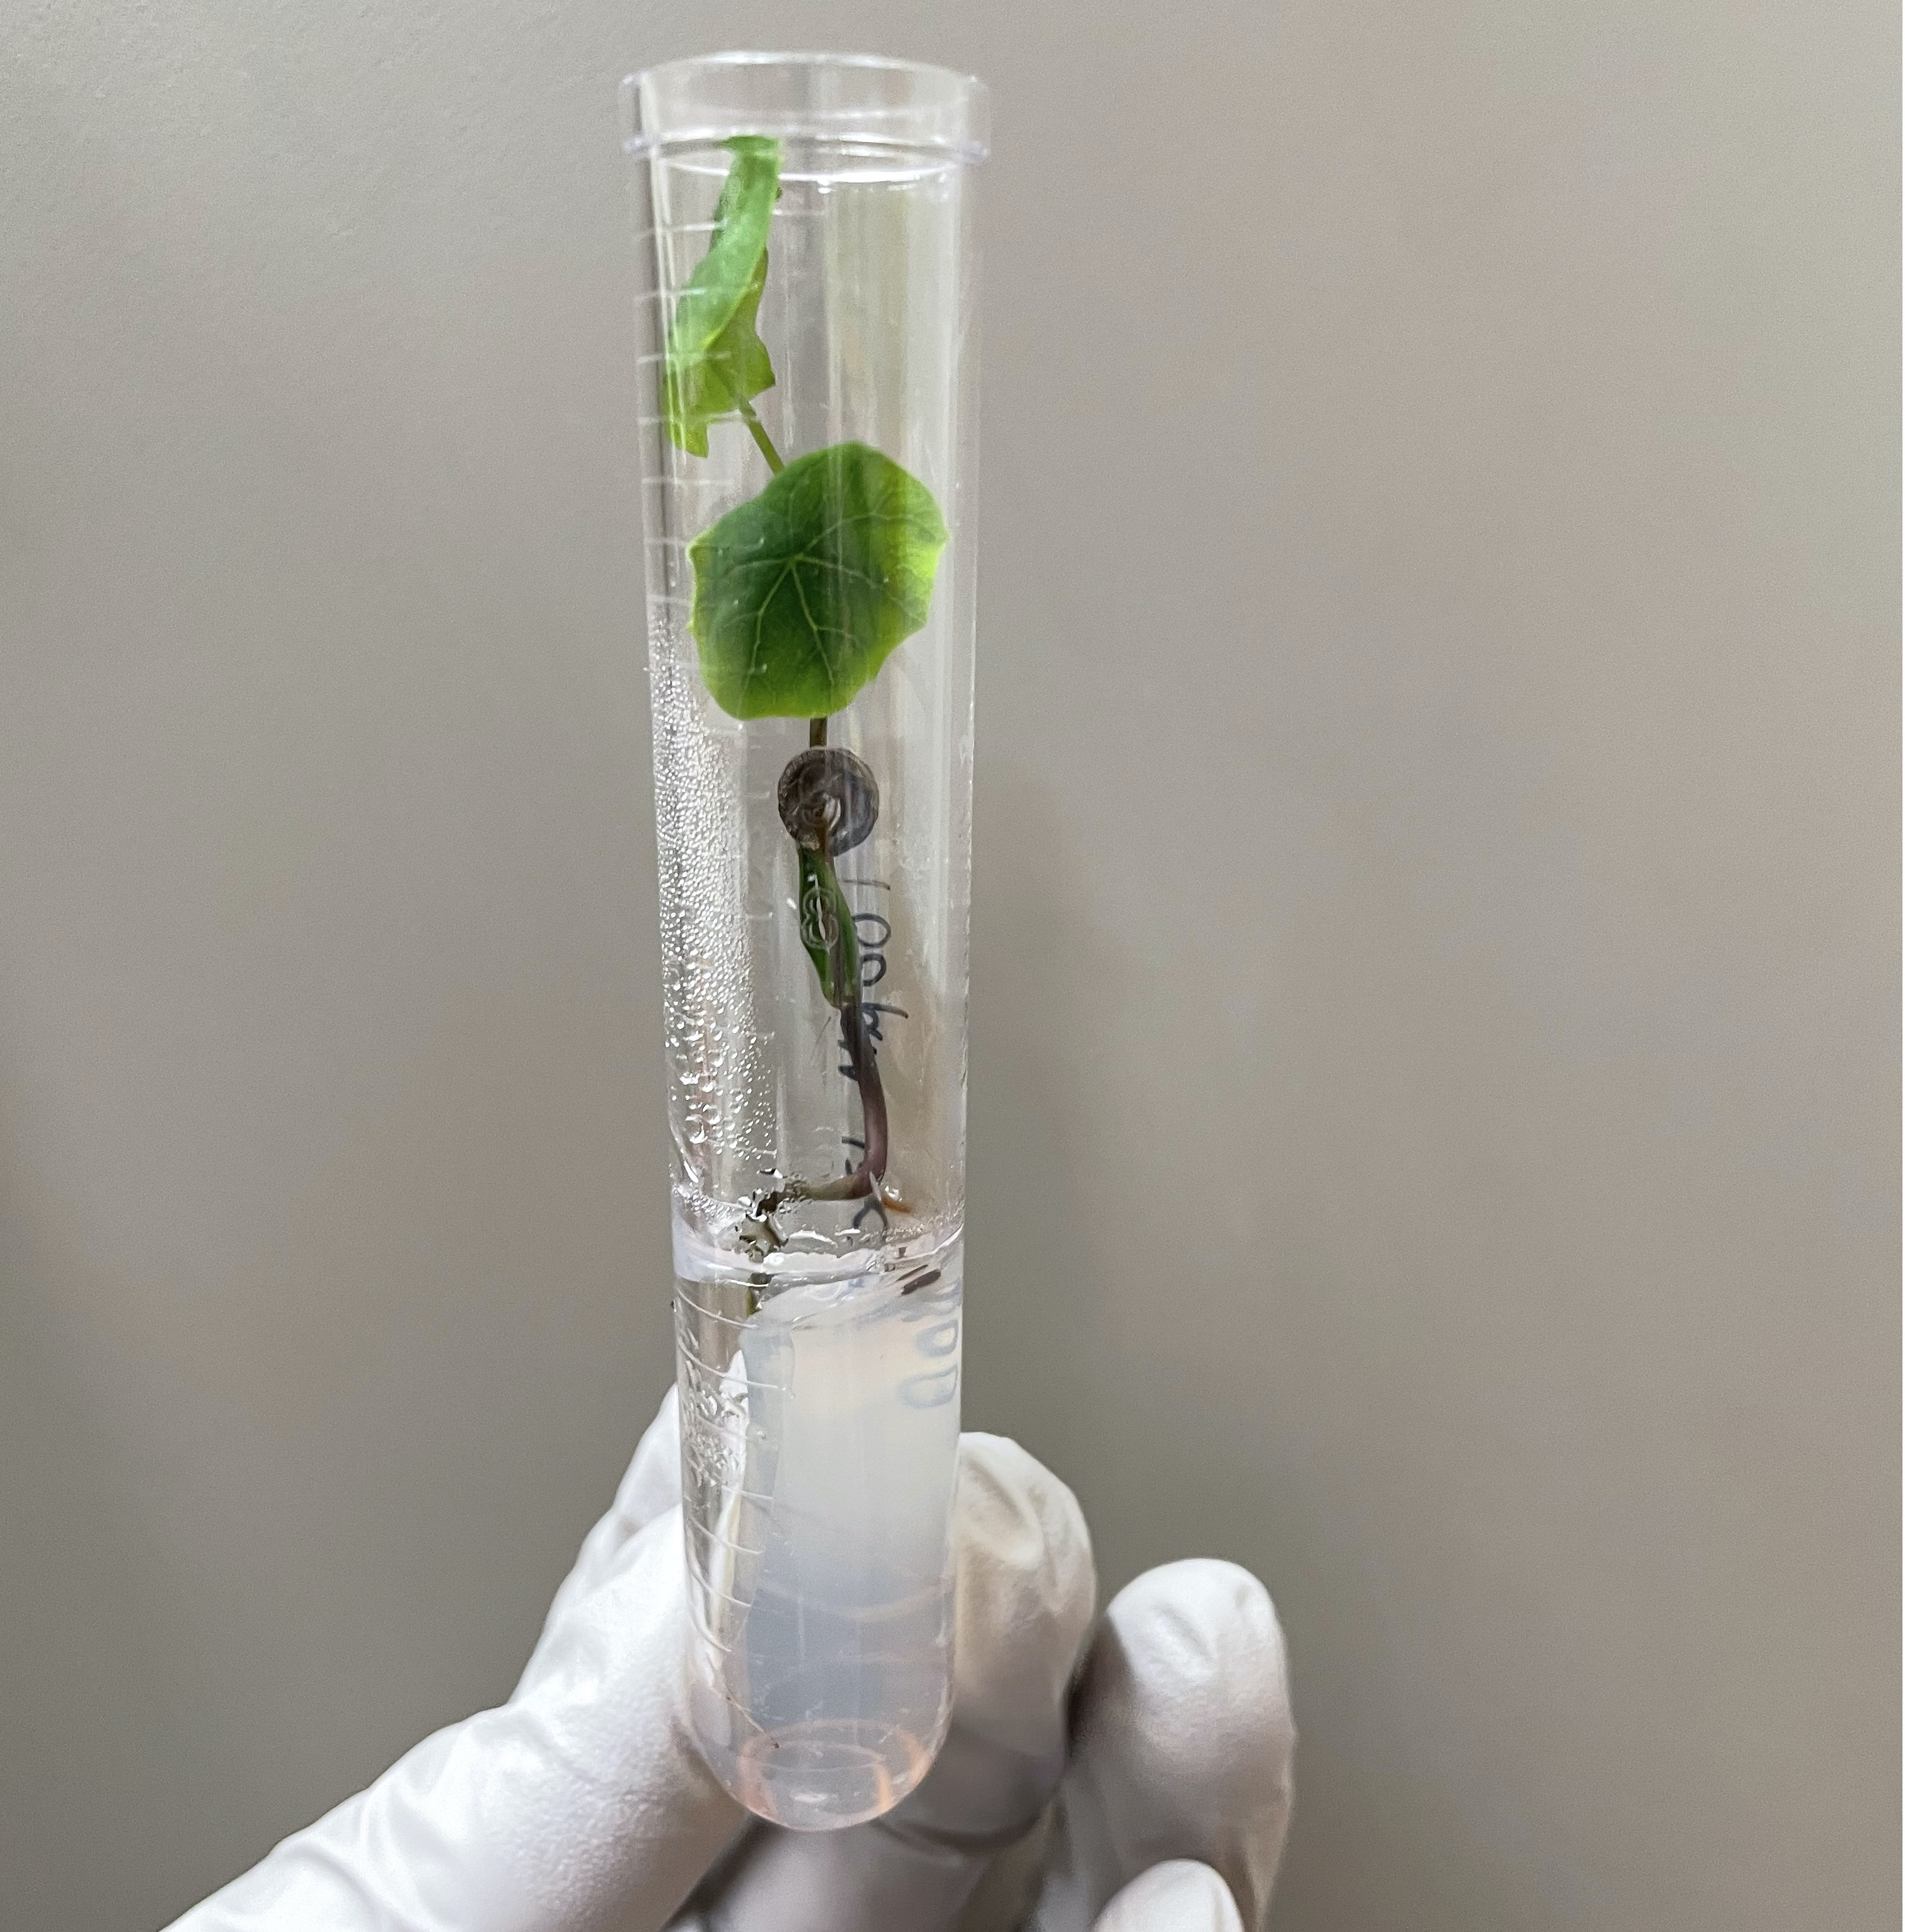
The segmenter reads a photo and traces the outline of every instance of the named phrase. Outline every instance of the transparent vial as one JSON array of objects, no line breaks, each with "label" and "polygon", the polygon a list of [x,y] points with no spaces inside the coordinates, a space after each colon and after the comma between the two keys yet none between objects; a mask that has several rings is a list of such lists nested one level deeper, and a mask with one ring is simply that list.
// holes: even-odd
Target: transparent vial
[{"label": "transparent vial", "polygon": [[691,1712],[698,1737],[722,1780],[758,1814],[793,1829],[830,1828],[880,1816],[919,1783],[942,1742],[949,1712],[952,1612],[946,1536],[958,1426],[962,1281],[958,1244],[899,1273],[878,1267],[857,1275],[782,1274],[764,1301],[758,1272],[719,1268],[677,1279],[676,1302],[692,1635]]},{"label": "transparent vial", "polygon": [[[676,1276],[675,1305],[691,1614],[690,1711],[698,1743],[726,1786],[756,1814],[794,1829],[832,1829],[880,1815],[919,1783],[944,1738],[952,1678],[951,1515],[959,1416],[974,638],[974,277],[970,178],[985,148],[985,92],[969,78],[904,62],[832,56],[734,55],[674,64],[633,77],[623,90],[642,283],[638,365]],[[945,529],[929,602],[870,681],[820,716],[731,715],[716,700],[694,630],[698,540],[806,458],[850,445],[898,466],[931,496]],[[724,366],[750,370],[744,405],[683,443],[664,380],[671,320],[719,234],[736,154],[769,143],[776,158],[772,212],[748,311],[773,380],[759,388],[746,352]],[[817,951],[810,910],[818,873],[788,810],[789,773],[820,753],[857,772],[850,838],[837,818],[820,849],[827,919],[851,936],[842,952]]]}]

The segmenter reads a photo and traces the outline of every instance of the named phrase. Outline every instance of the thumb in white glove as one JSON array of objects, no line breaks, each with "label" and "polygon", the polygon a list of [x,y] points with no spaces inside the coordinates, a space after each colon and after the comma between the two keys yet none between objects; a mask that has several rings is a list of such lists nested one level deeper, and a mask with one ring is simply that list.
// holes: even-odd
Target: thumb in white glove
[{"label": "thumb in white glove", "polygon": [[704,1765],[685,1725],[680,1672],[686,1625],[679,1517],[654,1511],[673,1440],[672,1398],[638,1450],[614,1508],[590,1534],[573,1573],[560,1590],[530,1664],[510,1702],[440,1731],[412,1750],[369,1788],[279,1846],[255,1869],[184,1916],[175,1932],[583,1932],[592,1927],[658,1928],[740,1826],[742,1814]]}]

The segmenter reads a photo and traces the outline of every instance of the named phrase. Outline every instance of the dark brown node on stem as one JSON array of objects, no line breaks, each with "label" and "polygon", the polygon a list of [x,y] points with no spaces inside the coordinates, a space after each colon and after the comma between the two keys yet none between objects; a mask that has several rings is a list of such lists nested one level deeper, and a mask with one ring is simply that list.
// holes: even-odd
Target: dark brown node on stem
[{"label": "dark brown node on stem", "polygon": [[858,845],[868,836],[879,814],[878,785],[869,766],[854,754],[838,746],[813,746],[796,754],[784,769],[777,788],[777,807],[784,825],[796,844],[811,851],[825,850],[835,856]]}]

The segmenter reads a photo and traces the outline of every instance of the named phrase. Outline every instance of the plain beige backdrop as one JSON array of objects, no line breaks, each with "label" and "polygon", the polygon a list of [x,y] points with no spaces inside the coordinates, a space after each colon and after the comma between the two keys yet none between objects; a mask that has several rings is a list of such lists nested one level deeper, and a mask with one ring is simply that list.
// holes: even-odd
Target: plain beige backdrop
[{"label": "plain beige backdrop", "polygon": [[152,1928],[446,1721],[502,1694],[670,1370],[628,238],[614,89],[628,67],[722,45],[878,46],[991,78],[968,1414],[1022,1436],[1079,1490],[1112,1585],[1161,1558],[1221,1552],[1269,1579],[1292,1637],[1304,1743],[1279,1932],[1870,1932],[1897,1924],[1897,21],[1887,0],[1276,0],[1278,3],[554,0],[15,0],[0,42],[0,1923],[76,1932]]}]

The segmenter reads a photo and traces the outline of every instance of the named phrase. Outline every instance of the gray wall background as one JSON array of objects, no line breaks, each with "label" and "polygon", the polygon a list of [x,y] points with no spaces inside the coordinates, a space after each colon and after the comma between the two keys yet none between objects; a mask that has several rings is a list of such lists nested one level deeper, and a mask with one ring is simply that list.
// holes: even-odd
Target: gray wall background
[{"label": "gray wall background", "polygon": [[1292,1639],[1304,1745],[1279,1928],[1871,1928],[1897,1923],[1896,10],[1787,0],[1294,0],[1176,9],[1003,0],[878,9],[846,1],[48,4],[0,22],[0,1918],[79,1932],[156,1924],[446,1720],[500,1696],[668,1376],[661,1109],[625,214],[613,86],[632,65],[726,44],[880,46],[992,79],[968,1412],[1033,1445],[1087,1502],[1110,1586],[1154,1560],[1214,1551],[1269,1579]]}]

